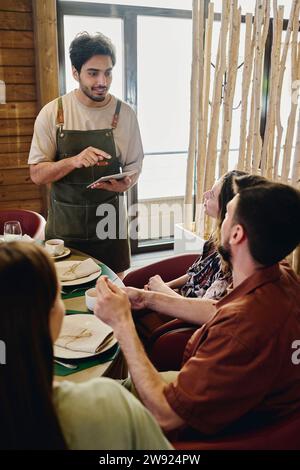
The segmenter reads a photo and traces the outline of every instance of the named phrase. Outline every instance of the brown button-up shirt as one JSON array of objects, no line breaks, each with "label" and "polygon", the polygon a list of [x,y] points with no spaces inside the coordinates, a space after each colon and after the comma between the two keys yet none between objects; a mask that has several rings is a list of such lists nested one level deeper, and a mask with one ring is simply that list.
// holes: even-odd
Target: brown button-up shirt
[{"label": "brown button-up shirt", "polygon": [[213,319],[196,331],[186,347],[183,366],[176,381],[168,385],[165,391],[166,398],[174,411],[185,420],[187,425],[205,434],[214,434],[237,422],[243,422],[247,416],[252,423],[254,418],[256,423],[285,416],[300,408],[300,365],[293,364],[292,356],[295,351],[292,347],[293,342],[300,339],[300,280],[289,266],[281,264],[259,270],[217,303],[217,312]]}]

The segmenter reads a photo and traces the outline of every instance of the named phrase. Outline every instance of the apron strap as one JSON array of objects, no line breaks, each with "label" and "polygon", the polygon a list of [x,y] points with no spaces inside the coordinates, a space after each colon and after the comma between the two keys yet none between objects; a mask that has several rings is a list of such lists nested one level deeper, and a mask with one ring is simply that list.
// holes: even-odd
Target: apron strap
[{"label": "apron strap", "polygon": [[115,112],[113,118],[112,123],[111,125],[114,130],[117,127],[119,116],[121,106],[121,102],[122,101],[118,100],[117,101]]},{"label": "apron strap", "polygon": [[[64,114],[62,101],[62,97],[59,97],[57,101],[58,101],[57,113],[56,120],[56,125],[62,129],[64,122]],[[117,127],[121,105],[121,101],[117,99],[117,102],[116,107],[111,126],[114,130]]]},{"label": "apron strap", "polygon": [[62,128],[62,127],[64,123],[64,114],[62,101],[62,97],[59,97],[57,101],[58,101],[57,113],[56,120],[56,125]]}]

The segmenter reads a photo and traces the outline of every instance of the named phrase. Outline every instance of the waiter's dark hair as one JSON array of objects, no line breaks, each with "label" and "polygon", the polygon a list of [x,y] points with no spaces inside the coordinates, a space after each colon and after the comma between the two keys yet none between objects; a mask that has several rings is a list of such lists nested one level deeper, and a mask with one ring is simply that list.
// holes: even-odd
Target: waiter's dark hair
[{"label": "waiter's dark hair", "polygon": [[235,180],[239,196],[234,216],[234,223],[240,224],[244,227],[248,240],[250,253],[255,260],[264,266],[270,266],[280,261],[292,251],[300,242],[300,192],[294,188],[285,184],[275,183],[268,181],[254,187],[247,184],[247,180],[252,176],[244,176]]},{"label": "waiter's dark hair", "polygon": [[97,33],[91,36],[88,32],[82,32],[78,34],[70,44],[69,53],[72,66],[74,66],[78,73],[80,73],[82,66],[86,62],[91,58],[96,55],[101,55],[110,56],[112,61],[113,67],[116,62],[116,53],[115,48],[110,39],[101,33]]}]

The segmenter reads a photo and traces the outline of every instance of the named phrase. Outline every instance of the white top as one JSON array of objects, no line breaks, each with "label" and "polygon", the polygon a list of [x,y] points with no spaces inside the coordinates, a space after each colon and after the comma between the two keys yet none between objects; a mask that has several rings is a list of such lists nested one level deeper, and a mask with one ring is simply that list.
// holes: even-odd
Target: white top
[{"label": "white top", "polygon": [[163,434],[158,424],[148,410],[127,390],[113,380],[106,378],[98,378],[80,384],[76,384],[66,381],[60,383],[54,387],[54,403],[60,423],[68,448],[74,450],[111,450],[115,449],[124,450],[168,450],[173,448]]},{"label": "white top", "polygon": [[[64,129],[69,130],[93,130],[111,128],[111,126],[117,103],[117,99],[112,94],[109,103],[102,107],[90,107],[83,104],[76,98],[75,89],[73,91],[63,96],[62,99],[64,114]],[[117,155],[123,167],[123,171],[135,170],[139,173],[141,172],[143,157],[143,150],[139,128],[136,116],[132,108],[126,103],[122,101],[117,128],[113,131],[116,147]],[[55,161],[56,149],[56,126],[57,106],[58,100],[55,99],[43,107],[36,119],[34,128],[34,132],[28,161],[29,165],[48,161]]]}]

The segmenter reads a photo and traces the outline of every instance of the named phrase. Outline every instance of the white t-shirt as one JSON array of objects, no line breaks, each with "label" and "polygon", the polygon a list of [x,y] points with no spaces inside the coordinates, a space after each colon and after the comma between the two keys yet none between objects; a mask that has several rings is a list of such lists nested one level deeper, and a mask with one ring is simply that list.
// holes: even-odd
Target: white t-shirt
[{"label": "white t-shirt", "polygon": [[[123,167],[123,171],[128,171],[135,170],[139,173],[141,172],[143,157],[143,150],[139,128],[136,116],[132,108],[126,103],[122,101],[117,128],[113,131],[116,147],[117,155]],[[112,94],[109,103],[102,107],[89,107],[81,103],[77,98],[74,90],[62,97],[63,108],[64,112],[64,129],[69,130],[93,130],[111,128],[111,126],[117,103],[117,99]],[[58,100],[55,99],[43,107],[36,119],[34,128],[34,132],[28,162],[30,164],[55,161],[56,149],[56,133],[57,129],[56,122]]]}]

